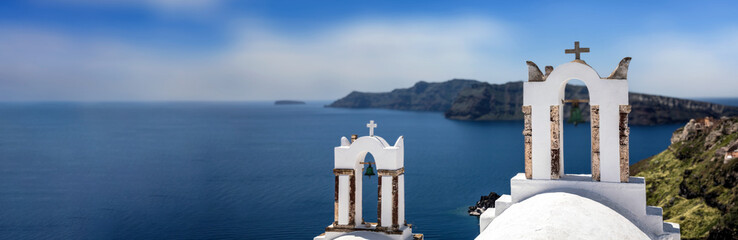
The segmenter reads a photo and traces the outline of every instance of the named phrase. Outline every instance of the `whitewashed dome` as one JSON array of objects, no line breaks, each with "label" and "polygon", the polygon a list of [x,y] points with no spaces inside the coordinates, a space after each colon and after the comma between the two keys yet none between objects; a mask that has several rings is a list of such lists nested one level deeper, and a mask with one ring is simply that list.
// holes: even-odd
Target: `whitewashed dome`
[{"label": "whitewashed dome", "polygon": [[480,240],[501,239],[629,239],[650,239],[644,232],[627,219],[610,208],[590,199],[572,194],[560,192],[539,194],[511,206],[500,215],[496,217],[484,231],[476,239]]},{"label": "whitewashed dome", "polygon": [[335,239],[336,240],[390,240],[392,239],[382,234],[373,232],[351,232],[349,233],[341,236]]}]

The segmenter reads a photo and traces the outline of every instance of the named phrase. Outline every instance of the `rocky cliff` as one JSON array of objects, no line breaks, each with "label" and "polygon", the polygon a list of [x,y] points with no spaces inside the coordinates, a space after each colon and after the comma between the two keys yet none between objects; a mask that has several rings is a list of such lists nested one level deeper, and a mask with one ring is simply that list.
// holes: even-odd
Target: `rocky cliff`
[{"label": "rocky cliff", "polygon": [[649,125],[686,122],[694,118],[711,117],[718,118],[722,116],[738,116],[738,107],[727,106],[723,105],[698,101],[653,95],[634,93],[629,93],[629,102],[632,107],[630,123],[636,125]]},{"label": "rocky cliff", "polygon": [[[459,92],[450,109],[445,112],[446,118],[462,120],[518,120],[523,118],[520,109],[522,105],[522,93],[523,85],[521,81],[498,85],[485,83],[474,84],[470,87]],[[686,122],[693,118],[728,116],[738,115],[738,107],[733,107],[699,101],[652,95],[636,93],[629,93],[629,102],[632,108],[629,118],[630,125],[653,125]],[[588,99],[588,92],[585,86],[568,85],[564,94],[566,99]],[[589,120],[589,106],[586,102],[579,105],[582,112],[582,116],[584,120]],[[568,103],[564,108],[564,116],[568,116],[572,106]]]},{"label": "rocky cliff", "polygon": [[697,121],[692,120],[673,134],[672,143],[666,150],[657,155],[639,162],[631,166],[631,175],[646,177],[647,197],[648,205],[663,207],[664,221],[680,223],[682,239],[738,239],[738,186],[738,157],[729,158],[725,155],[738,150],[738,118],[722,118]]},{"label": "rocky cliff", "polygon": [[[332,103],[328,107],[365,108],[382,108],[402,110],[431,111],[438,111],[445,112],[445,116],[450,119],[480,121],[503,120],[522,120],[521,108],[523,100],[523,82],[511,82],[503,84],[492,84],[471,80],[462,80],[457,79],[439,83],[419,82],[409,89],[398,89],[385,93],[364,93],[355,91],[347,96]],[[738,115],[738,107],[732,107],[704,102],[660,96],[635,93],[630,93],[629,99],[632,110],[629,121],[634,125],[651,125],[686,122],[692,118],[727,116]],[[569,85],[566,89],[566,99],[588,99],[588,92],[585,86]],[[589,104],[580,104],[583,119],[589,120]],[[571,107],[568,103],[564,108],[564,116],[568,116]]]},{"label": "rocky cliff", "polygon": [[424,111],[445,111],[450,108],[452,103],[458,92],[480,82],[474,80],[455,79],[444,82],[436,83],[431,83],[420,81],[410,88],[400,89],[396,89],[390,92],[380,93],[367,93],[354,91],[345,97],[332,103],[327,107],[354,108],[383,108],[401,110]]},{"label": "rocky cliff", "polygon": [[512,82],[504,84],[491,84],[479,82],[459,92],[448,110],[445,111],[445,116],[450,119],[483,121],[494,120],[521,120],[523,116],[521,111],[521,107],[523,102],[523,86],[522,82]]}]

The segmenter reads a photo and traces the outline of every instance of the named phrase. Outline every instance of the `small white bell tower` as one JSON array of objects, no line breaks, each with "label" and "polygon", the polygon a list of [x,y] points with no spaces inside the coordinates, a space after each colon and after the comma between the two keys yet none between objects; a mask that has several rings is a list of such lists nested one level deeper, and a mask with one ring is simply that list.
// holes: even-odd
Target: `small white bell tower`
[{"label": "small white bell tower", "polygon": [[[369,239],[393,239],[400,240],[423,239],[423,234],[412,234],[412,226],[405,222],[404,159],[404,140],[402,136],[398,138],[394,145],[390,145],[381,137],[374,135],[374,129],[378,126],[372,119],[367,125],[370,131],[369,136],[361,136],[352,143],[345,137],[340,138],[341,146],[335,147],[334,172],[335,177],[334,214],[334,222],[326,228],[326,232],[314,238],[316,240],[326,240],[335,239],[345,236],[354,236]],[[374,157],[378,178],[378,190],[377,223],[368,223],[362,221],[362,173],[364,169],[363,160],[369,152]]]}]

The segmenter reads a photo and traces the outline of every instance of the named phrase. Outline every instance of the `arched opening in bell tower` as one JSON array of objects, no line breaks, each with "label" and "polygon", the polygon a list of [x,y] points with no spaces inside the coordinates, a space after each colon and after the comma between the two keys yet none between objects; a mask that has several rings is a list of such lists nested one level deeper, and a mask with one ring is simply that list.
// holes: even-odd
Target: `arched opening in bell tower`
[{"label": "arched opening in bell tower", "polygon": [[379,179],[377,168],[374,157],[371,153],[366,153],[365,157],[361,160],[362,170],[359,174],[361,179],[362,197],[363,200],[362,205],[363,222],[368,223],[377,223],[378,205],[378,177]]},{"label": "arched opening in bell tower", "polygon": [[[590,98],[588,89],[585,83],[578,79],[572,79],[565,82],[563,92],[561,119],[562,126],[561,161],[563,173],[578,174],[587,174],[592,172],[591,151],[592,151],[591,138],[592,131],[590,123],[590,106],[589,102]],[[566,159],[566,164],[563,163]]]}]

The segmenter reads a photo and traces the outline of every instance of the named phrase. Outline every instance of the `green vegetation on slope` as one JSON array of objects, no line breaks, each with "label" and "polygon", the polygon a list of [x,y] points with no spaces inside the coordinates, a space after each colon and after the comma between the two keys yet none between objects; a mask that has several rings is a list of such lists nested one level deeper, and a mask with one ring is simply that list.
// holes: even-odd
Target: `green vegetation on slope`
[{"label": "green vegetation on slope", "polygon": [[736,185],[738,174],[738,158],[724,160],[725,153],[738,148],[738,118],[724,118],[714,121],[714,126],[705,128],[698,123],[692,121],[684,127],[677,130],[672,138],[672,144],[669,148],[657,155],[634,164],[631,169],[633,175],[646,177],[648,204],[662,207],[664,211],[664,220],[681,224],[682,239],[738,239],[738,210],[735,206],[738,199],[738,189]]}]

